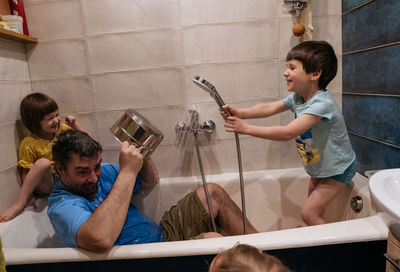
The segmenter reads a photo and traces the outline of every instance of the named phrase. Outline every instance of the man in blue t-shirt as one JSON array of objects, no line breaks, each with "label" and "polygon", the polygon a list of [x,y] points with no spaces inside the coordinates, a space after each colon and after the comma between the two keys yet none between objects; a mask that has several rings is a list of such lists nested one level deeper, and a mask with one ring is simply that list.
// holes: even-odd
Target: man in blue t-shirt
[{"label": "man in blue t-shirt", "polygon": [[[132,194],[139,191],[141,187],[152,187],[158,182],[151,160],[144,160],[138,148],[126,142],[122,143],[120,150],[119,165],[103,164],[101,158],[102,147],[85,132],[74,130],[69,130],[60,134],[53,147],[53,159],[59,176],[55,180],[55,187],[49,198],[48,216],[58,237],[68,246],[84,248],[92,251],[101,252],[108,250],[114,245],[120,245],[182,240],[199,237],[207,238],[222,236],[218,233],[213,232],[212,224],[209,214],[204,189],[200,187],[182,199],[165,214],[158,225],[138,210],[131,202]],[[210,183],[208,187],[215,219],[218,226],[218,231],[227,235],[237,235],[243,233],[242,216],[241,211],[220,186]],[[248,234],[257,232],[251,224],[247,222]]]}]

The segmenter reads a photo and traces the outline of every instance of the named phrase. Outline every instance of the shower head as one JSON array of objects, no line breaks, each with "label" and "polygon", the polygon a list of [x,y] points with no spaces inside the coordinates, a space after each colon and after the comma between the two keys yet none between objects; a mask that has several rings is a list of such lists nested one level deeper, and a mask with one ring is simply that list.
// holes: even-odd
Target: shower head
[{"label": "shower head", "polygon": [[215,94],[216,89],[213,85],[206,80],[198,76],[195,76],[192,80],[196,85],[206,91],[213,97],[214,97],[214,92]]},{"label": "shower head", "polygon": [[198,76],[194,76],[194,77],[192,80],[196,85],[209,93],[211,97],[213,97],[216,102],[221,110],[222,110],[229,116],[231,116],[230,112],[222,107],[225,105],[225,104],[214,86],[209,82],[203,78],[202,78]]}]

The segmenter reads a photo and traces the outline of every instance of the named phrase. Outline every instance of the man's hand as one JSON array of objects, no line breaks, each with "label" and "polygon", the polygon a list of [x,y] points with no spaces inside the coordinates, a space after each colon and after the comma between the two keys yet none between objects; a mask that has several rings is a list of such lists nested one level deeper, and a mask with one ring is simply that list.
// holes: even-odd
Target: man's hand
[{"label": "man's hand", "polygon": [[142,167],[143,163],[143,157],[138,148],[134,145],[130,144],[126,141],[125,141],[121,144],[119,160],[120,170],[121,172],[125,171],[134,173],[136,175],[139,173]]}]

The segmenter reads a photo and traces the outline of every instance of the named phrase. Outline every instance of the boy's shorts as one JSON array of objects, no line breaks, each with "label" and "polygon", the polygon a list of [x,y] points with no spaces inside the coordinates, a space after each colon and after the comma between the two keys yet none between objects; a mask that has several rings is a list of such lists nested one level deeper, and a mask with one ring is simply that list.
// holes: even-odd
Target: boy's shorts
[{"label": "boy's shorts", "polygon": [[[195,190],[187,195],[168,211],[164,215],[160,221],[160,225],[163,229],[164,235],[163,241],[174,241],[194,239],[202,238],[205,232],[214,232],[210,216],[202,204]],[[217,230],[219,231],[218,225]]]},{"label": "boy's shorts", "polygon": [[338,181],[349,185],[351,182],[353,177],[355,176],[357,168],[357,163],[356,158],[349,167],[345,170],[343,174],[341,174],[329,177],[331,178]]}]

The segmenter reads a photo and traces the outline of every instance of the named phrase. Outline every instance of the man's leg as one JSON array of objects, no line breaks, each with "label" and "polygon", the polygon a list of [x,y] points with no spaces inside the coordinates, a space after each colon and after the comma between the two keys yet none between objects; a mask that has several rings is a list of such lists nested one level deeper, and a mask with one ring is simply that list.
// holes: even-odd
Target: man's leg
[{"label": "man's leg", "polygon": [[[222,229],[224,235],[238,235],[243,234],[242,212],[225,191],[223,188],[216,184],[212,183],[207,183],[213,212],[213,217],[218,220],[219,224]],[[204,208],[208,211],[208,206],[206,197],[205,192],[203,187],[199,187],[196,192]],[[257,230],[252,226],[250,222],[246,219],[247,231],[248,234],[253,233],[257,233]]]}]

